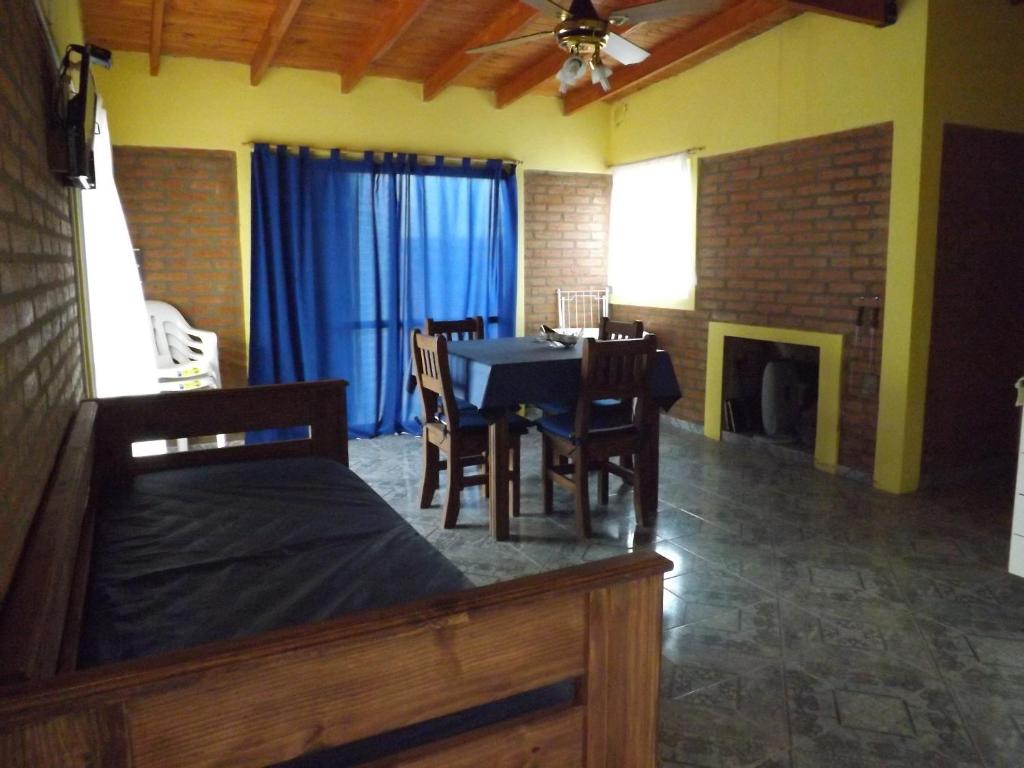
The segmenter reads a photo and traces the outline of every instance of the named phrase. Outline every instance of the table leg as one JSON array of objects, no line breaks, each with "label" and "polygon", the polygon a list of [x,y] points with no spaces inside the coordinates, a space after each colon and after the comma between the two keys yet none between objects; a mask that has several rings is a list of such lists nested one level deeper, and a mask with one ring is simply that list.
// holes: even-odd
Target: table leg
[{"label": "table leg", "polygon": [[503,541],[509,539],[509,462],[508,421],[506,413],[492,421],[489,427],[489,442],[488,455],[489,503],[490,531],[496,540]]}]

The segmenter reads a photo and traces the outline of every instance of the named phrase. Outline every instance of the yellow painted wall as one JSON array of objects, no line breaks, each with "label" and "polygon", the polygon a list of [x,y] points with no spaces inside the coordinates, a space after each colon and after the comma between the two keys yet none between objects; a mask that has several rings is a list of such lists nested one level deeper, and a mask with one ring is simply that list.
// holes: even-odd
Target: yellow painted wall
[{"label": "yellow painted wall", "polygon": [[879,29],[807,13],[698,66],[625,99],[613,108],[608,160],[611,165],[701,146],[707,156],[886,122],[894,124],[894,139],[883,358],[880,390],[879,429],[875,465],[875,485],[896,493],[916,487],[923,419],[909,408],[927,370],[911,355],[916,343],[927,340],[927,330],[915,324],[918,237],[928,0],[901,1],[899,22],[889,28]]},{"label": "yellow painted wall", "polygon": [[286,68],[272,68],[259,87],[250,86],[248,66],[187,58],[163,57],[159,76],[149,76],[147,55],[117,51],[112,70],[95,75],[109,113],[113,144],[227,150],[237,153],[242,270],[246,320],[248,326],[250,227],[250,148],[243,143],[253,140],[287,144],[493,157],[521,160],[525,169],[604,172],[609,107],[603,106],[563,118],[558,99],[529,96],[502,110],[494,109],[490,93],[454,86],[429,103],[421,100],[419,85],[391,79],[368,78],[350,94],[342,95],[338,75]]},{"label": "yellow painted wall", "polygon": [[55,45],[62,57],[67,44],[83,42],[83,29],[81,12],[78,0],[39,0],[39,6],[48,23]]}]

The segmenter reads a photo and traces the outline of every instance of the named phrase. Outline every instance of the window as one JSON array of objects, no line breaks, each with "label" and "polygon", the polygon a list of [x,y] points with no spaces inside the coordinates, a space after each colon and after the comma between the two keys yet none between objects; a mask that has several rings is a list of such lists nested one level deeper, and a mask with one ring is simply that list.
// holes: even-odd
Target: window
[{"label": "window", "polygon": [[612,290],[612,301],[619,304],[684,309],[693,309],[696,277],[696,162],[686,154],[613,167],[609,241],[609,280]]}]

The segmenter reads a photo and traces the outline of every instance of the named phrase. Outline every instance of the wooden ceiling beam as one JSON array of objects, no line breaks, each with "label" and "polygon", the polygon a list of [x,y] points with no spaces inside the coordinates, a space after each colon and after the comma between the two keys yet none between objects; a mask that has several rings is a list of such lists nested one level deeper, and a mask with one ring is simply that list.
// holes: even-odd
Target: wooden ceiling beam
[{"label": "wooden ceiling beam", "polygon": [[612,89],[607,93],[598,85],[586,85],[572,89],[563,99],[563,112],[568,115],[595,102],[621,97],[641,87],[669,70],[689,61],[701,61],[750,37],[753,30],[759,30],[792,17],[798,12],[785,0],[744,0],[655,46],[647,59],[637,64],[615,68],[612,78]]},{"label": "wooden ceiling beam", "polygon": [[428,0],[398,0],[398,2],[384,19],[373,36],[351,62],[346,62],[341,71],[341,88],[343,93],[350,93],[365,75],[370,65],[389,50],[408,27],[419,15],[427,5]]},{"label": "wooden ceiling beam", "polygon": [[165,0],[153,0],[151,11],[151,21],[149,55],[150,74],[154,76],[159,73],[165,10],[166,4]]},{"label": "wooden ceiling beam", "polygon": [[[494,89],[496,106],[502,108],[517,100],[548,80],[555,78],[567,58],[567,53],[558,47],[512,75],[501,83]],[[633,25],[620,27],[615,29],[616,33],[621,35],[641,25]]]},{"label": "wooden ceiling beam", "polygon": [[499,84],[494,90],[496,106],[502,108],[521,98],[547,80],[555,77],[565,61],[567,54],[560,49],[554,49],[532,63],[514,73],[511,77]]},{"label": "wooden ceiling beam", "polygon": [[423,99],[428,102],[443,91],[456,77],[482,58],[482,54],[469,54],[464,51],[468,49],[499,41],[514,34],[538,14],[536,9],[519,2],[514,2],[498,13],[490,23],[479,31],[444,60],[426,79],[423,84]]},{"label": "wooden ceiling beam", "polygon": [[887,26],[895,23],[897,15],[897,5],[896,0],[793,0],[792,5],[799,10],[833,16],[878,27]]},{"label": "wooden ceiling beam", "polygon": [[250,63],[250,79],[253,86],[259,85],[266,73],[303,0],[278,0],[266,28]]}]

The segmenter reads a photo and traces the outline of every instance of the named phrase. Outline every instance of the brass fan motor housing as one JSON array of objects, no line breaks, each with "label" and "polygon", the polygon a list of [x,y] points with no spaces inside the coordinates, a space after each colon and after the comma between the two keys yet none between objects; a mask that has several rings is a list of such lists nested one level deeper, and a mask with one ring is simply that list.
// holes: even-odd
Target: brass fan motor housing
[{"label": "brass fan motor housing", "polygon": [[554,30],[554,35],[560,47],[571,53],[578,54],[587,54],[599,52],[609,39],[608,22],[604,20],[593,18],[567,18],[557,25]]}]

